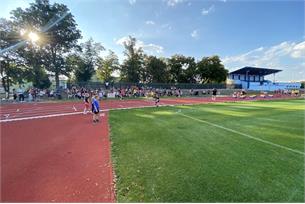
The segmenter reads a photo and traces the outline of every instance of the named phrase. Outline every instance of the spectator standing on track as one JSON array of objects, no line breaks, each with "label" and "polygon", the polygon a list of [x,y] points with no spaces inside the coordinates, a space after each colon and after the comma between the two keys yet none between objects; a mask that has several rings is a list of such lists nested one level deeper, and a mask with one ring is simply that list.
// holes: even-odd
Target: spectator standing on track
[{"label": "spectator standing on track", "polygon": [[92,98],[92,107],[93,119],[93,123],[95,123],[99,121],[99,117],[98,116],[100,110],[98,109],[100,109],[99,105],[98,96],[96,95],[95,94]]},{"label": "spectator standing on track", "polygon": [[13,89],[13,100],[16,101],[17,97],[17,93],[15,89]]},{"label": "spectator standing on track", "polygon": [[215,87],[212,91],[212,100],[216,100],[217,90]]},{"label": "spectator standing on track", "polygon": [[28,100],[29,102],[33,101],[33,99],[32,90],[29,90],[28,93]]},{"label": "spectator standing on track", "polygon": [[103,98],[104,94],[102,90],[100,90],[98,94],[99,94],[99,100],[101,101]]},{"label": "spectator standing on track", "polygon": [[22,88],[21,89],[21,85],[17,91],[19,97],[19,101],[24,101],[24,92]]},{"label": "spectator standing on track", "polygon": [[193,88],[189,90],[191,91],[189,92],[192,97],[193,94],[194,93]]},{"label": "spectator standing on track", "polygon": [[83,114],[87,114],[89,110],[89,100],[90,96],[88,92],[86,91],[84,95],[84,101],[85,105],[84,103],[85,107],[83,113]]}]

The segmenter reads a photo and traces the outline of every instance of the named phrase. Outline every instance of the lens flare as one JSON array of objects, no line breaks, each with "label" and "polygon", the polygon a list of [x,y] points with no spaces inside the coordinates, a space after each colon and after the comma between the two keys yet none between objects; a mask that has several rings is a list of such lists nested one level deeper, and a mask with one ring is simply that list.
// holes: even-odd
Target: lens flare
[{"label": "lens flare", "polygon": [[30,32],[28,35],[29,39],[33,42],[37,42],[39,40],[39,36],[35,33],[34,32]]}]

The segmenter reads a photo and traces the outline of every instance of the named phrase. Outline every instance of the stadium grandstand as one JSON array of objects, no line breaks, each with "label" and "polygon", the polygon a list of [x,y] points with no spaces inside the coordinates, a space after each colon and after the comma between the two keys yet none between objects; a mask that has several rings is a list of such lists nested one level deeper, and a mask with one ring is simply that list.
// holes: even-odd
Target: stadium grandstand
[{"label": "stadium grandstand", "polygon": [[253,67],[249,67],[247,66],[229,73],[228,80],[236,86],[240,86],[241,88],[249,90],[262,91],[288,90],[293,90],[300,89],[302,83],[298,82],[278,82],[267,80],[265,80],[265,76],[272,74],[275,76],[275,74],[282,71],[283,70],[275,69],[263,68]]}]

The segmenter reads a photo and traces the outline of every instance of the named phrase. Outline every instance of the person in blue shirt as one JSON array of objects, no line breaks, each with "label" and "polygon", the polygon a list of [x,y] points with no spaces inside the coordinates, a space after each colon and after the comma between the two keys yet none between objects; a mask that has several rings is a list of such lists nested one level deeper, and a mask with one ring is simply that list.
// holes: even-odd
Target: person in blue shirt
[{"label": "person in blue shirt", "polygon": [[94,95],[92,98],[92,107],[93,119],[93,123],[95,123],[99,121],[99,119],[98,115],[100,110],[100,107],[98,99],[98,95]]}]

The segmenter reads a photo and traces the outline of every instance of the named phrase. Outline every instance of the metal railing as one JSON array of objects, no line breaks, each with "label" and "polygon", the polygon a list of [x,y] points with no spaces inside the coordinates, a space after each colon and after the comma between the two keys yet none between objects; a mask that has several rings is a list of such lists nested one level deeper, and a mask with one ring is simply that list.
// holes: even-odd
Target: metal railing
[{"label": "metal railing", "polygon": [[[226,89],[227,85],[224,83],[214,83],[204,84],[184,83],[141,83],[121,82],[110,83],[107,85],[106,83],[98,82],[79,82],[75,83],[68,83],[67,86],[68,88],[72,88],[73,86],[87,88],[92,89],[96,89],[103,88],[101,89],[112,88],[124,88],[139,87],[144,88],[165,89],[170,89],[174,87],[178,89],[214,89],[212,88],[221,89]],[[231,88],[239,88],[237,87],[228,87]]]}]

